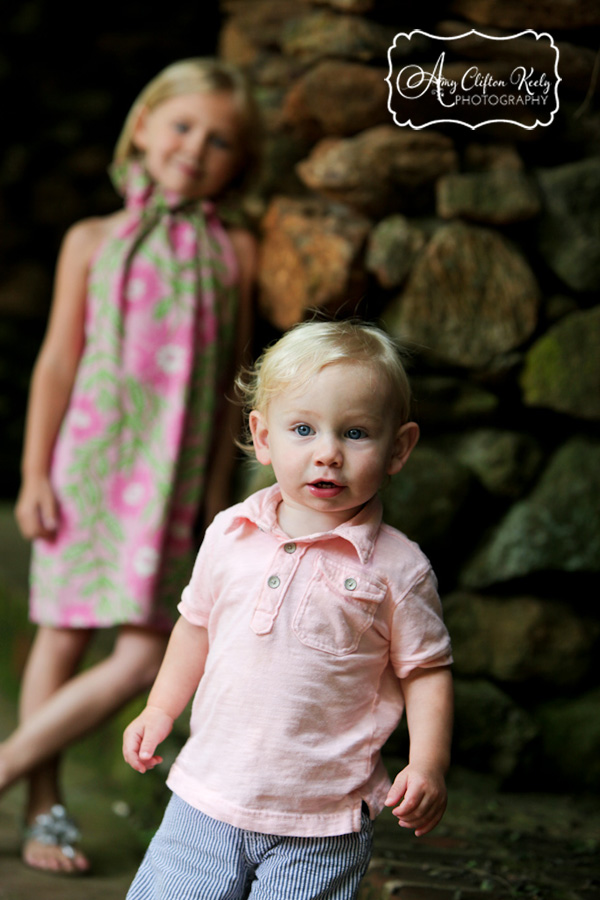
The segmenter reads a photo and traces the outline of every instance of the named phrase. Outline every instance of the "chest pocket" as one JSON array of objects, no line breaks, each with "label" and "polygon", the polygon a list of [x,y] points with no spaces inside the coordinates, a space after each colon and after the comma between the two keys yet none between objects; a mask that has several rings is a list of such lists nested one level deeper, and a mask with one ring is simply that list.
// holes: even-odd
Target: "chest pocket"
[{"label": "chest pocket", "polygon": [[356,650],[363,634],[372,624],[378,608],[385,596],[387,589],[385,583],[371,576],[366,578],[361,569],[337,564],[321,556],[317,560],[314,572],[295,614],[292,627],[297,637],[306,646],[338,656],[344,656]]}]

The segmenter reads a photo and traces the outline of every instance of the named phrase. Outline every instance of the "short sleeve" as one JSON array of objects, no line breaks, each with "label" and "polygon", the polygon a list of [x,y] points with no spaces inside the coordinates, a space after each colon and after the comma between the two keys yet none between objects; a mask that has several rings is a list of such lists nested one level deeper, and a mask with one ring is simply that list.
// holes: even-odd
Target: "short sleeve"
[{"label": "short sleeve", "polygon": [[207,530],[195,561],[190,582],[183,590],[181,600],[177,607],[180,614],[192,624],[207,627],[214,601],[211,586],[213,581],[211,570],[211,561],[214,557],[215,538],[216,534],[215,522]]},{"label": "short sleeve", "polygon": [[394,609],[392,627],[390,655],[394,671],[399,678],[406,678],[415,668],[448,665],[452,662],[451,644],[448,631],[443,621],[442,607],[437,588],[437,582],[433,572],[429,569],[424,576],[398,601]]}]

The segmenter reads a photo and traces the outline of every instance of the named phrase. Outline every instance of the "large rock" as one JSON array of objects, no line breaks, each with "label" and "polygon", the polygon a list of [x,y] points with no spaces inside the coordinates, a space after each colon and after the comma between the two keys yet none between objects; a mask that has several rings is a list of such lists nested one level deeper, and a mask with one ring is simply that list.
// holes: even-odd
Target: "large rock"
[{"label": "large rock", "polygon": [[534,681],[550,685],[565,686],[579,683],[590,671],[594,649],[600,630],[600,624],[580,618],[565,603],[528,596],[497,598],[462,592],[457,592],[444,598],[444,618],[451,634],[456,673],[466,676],[482,676],[505,682]]},{"label": "large rock", "polygon": [[382,491],[385,521],[407,534],[409,538],[427,547],[439,541],[446,535],[468,497],[471,479],[467,469],[447,455],[425,445],[416,447],[404,469]]},{"label": "large rock", "polygon": [[600,194],[600,159],[596,156],[554,168],[537,170],[536,175],[542,193],[543,213],[539,221],[538,238],[539,249],[547,265],[571,289],[583,292],[597,291],[600,287],[600,216],[598,212],[598,198]]},{"label": "large rock", "polygon": [[516,498],[522,495],[538,472],[543,458],[541,448],[535,439],[523,433],[499,429],[478,428],[447,442],[452,453],[463,464],[468,467],[489,493],[503,497]]},{"label": "large rock", "polygon": [[485,367],[496,357],[520,346],[531,334],[536,326],[540,296],[538,284],[526,260],[513,244],[493,231],[457,222],[446,225],[437,231],[417,259],[403,291],[397,298],[395,310],[387,309],[388,324],[393,334],[412,342],[443,362],[470,368]]},{"label": "large rock", "polygon": [[452,427],[486,422],[492,419],[498,407],[498,397],[491,392],[471,382],[447,375],[414,375],[411,380],[416,418],[425,431],[437,426]]},{"label": "large rock", "polygon": [[438,215],[446,219],[460,217],[477,222],[500,225],[523,221],[534,217],[540,212],[540,198],[534,183],[523,171],[498,168],[488,172],[456,173],[447,175],[439,179],[436,186],[437,208]]},{"label": "large rock", "polygon": [[305,188],[295,173],[295,166],[298,161],[305,156],[309,148],[307,140],[293,134],[284,132],[274,132],[266,135],[263,144],[263,162],[257,182],[253,187],[253,199],[257,196],[261,198],[264,207],[255,216],[258,220],[265,214],[268,203],[274,195],[285,195],[289,197],[306,196]]},{"label": "large rock", "polygon": [[572,30],[600,25],[600,7],[595,0],[524,0],[469,0],[451,0],[449,7],[450,12],[458,14],[475,23],[509,29],[522,28],[539,30],[566,29]]},{"label": "large rock", "polygon": [[388,121],[386,70],[337,60],[326,60],[309,69],[292,87],[287,95],[282,114],[283,120],[291,126],[293,130],[321,137],[326,134],[347,136]]},{"label": "large rock", "polygon": [[379,0],[311,0],[316,5],[326,6],[344,12],[356,14],[360,14],[371,11]]},{"label": "large rock", "polygon": [[[282,124],[282,108],[286,92],[286,89],[280,86],[267,83],[267,84],[256,85],[253,91],[253,96],[259,109],[259,113],[264,136],[270,137],[283,131]],[[262,166],[263,169],[269,166],[268,160],[264,160]]]},{"label": "large rock", "polygon": [[584,419],[600,420],[600,306],[590,310],[571,314],[560,321],[540,338],[529,350],[521,377],[524,401],[527,405],[548,408]]},{"label": "large rock", "polygon": [[259,272],[259,305],[267,320],[277,328],[284,330],[303,319],[308,310],[321,309],[334,313],[343,307],[348,314],[352,314],[364,293],[366,276],[361,255],[370,227],[369,221],[341,207],[333,208],[313,199],[296,200],[279,197],[273,200],[263,221],[264,233]]},{"label": "large rock", "polygon": [[[314,63],[321,59],[333,57],[366,62],[373,60],[386,60],[388,49],[393,42],[396,31],[394,27],[381,25],[377,22],[354,15],[346,15],[328,10],[317,10],[301,14],[284,25],[281,34],[281,44],[283,52],[287,55],[301,59],[303,63]],[[299,4],[288,4],[298,10]]]},{"label": "large rock", "polygon": [[[549,77],[554,75],[558,48],[559,70],[562,85],[586,94],[592,84],[596,54],[594,50],[562,41],[553,44],[549,39],[534,40],[531,36],[514,37],[509,40],[490,40],[475,33],[465,34],[464,22],[450,21],[437,22],[436,35],[455,37],[460,36],[460,55],[469,59],[490,61],[507,60],[517,65],[523,65],[524,61],[538,73],[546,72]],[[527,9],[527,16],[531,16],[531,9]],[[503,36],[497,32],[494,36]],[[534,27],[529,23],[528,28]]]},{"label": "large rock", "polygon": [[479,770],[490,771],[506,780],[514,775],[527,751],[537,736],[538,730],[530,716],[497,687],[482,679],[469,680],[455,679],[455,722],[453,744],[453,761]]},{"label": "large rock", "polygon": [[388,289],[399,287],[407,276],[416,258],[425,245],[427,239],[424,230],[403,215],[397,214],[386,218],[379,222],[372,231],[369,240],[366,258],[366,269],[373,273],[382,287]]},{"label": "large rock", "polygon": [[473,142],[466,145],[464,152],[464,164],[467,171],[491,171],[499,169],[507,169],[515,171],[521,171],[525,168],[523,161],[516,147],[510,143],[492,143],[482,144]]},{"label": "large rock", "polygon": [[582,696],[574,699],[562,699],[546,704],[537,711],[536,717],[540,725],[542,738],[544,774],[555,788],[565,786],[571,790],[575,787],[586,790],[600,790],[600,689],[596,688]]},{"label": "large rock", "polygon": [[583,437],[574,437],[556,451],[531,494],[513,506],[461,572],[461,583],[467,588],[480,588],[539,572],[600,572],[600,443]]},{"label": "large rock", "polygon": [[457,155],[451,140],[435,131],[419,132],[405,130],[389,125],[381,125],[364,131],[352,138],[327,138],[319,142],[309,156],[297,167],[300,177],[308,187],[332,200],[342,202],[376,218],[381,218],[389,212],[405,211],[420,203],[423,192],[432,189],[433,182],[441,175],[457,168]]},{"label": "large rock", "polygon": [[297,8],[285,0],[255,0],[251,3],[236,3],[234,14],[226,20],[219,34],[219,56],[241,66],[250,66],[256,62],[260,54],[271,48],[276,47],[280,42],[283,27],[288,20],[297,17]]}]

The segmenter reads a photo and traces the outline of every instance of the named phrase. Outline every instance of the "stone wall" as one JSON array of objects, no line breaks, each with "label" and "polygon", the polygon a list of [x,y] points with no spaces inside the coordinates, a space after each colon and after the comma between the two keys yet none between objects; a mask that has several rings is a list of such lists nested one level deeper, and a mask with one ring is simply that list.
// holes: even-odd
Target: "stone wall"
[{"label": "stone wall", "polygon": [[[600,690],[595,662],[600,632],[598,573],[600,566],[600,305],[600,189],[598,86],[600,4],[548,0],[526,5],[516,0],[452,0],[422,6],[363,0],[284,2],[280,0],[225,0],[219,52],[248,71],[264,112],[267,146],[264,177],[248,208],[262,234],[259,307],[264,321],[275,334],[319,309],[335,315],[360,315],[379,322],[411,347],[416,414],[423,438],[404,471],[384,493],[387,519],[421,544],[436,566],[455,648],[457,684],[456,761],[487,769],[513,784],[600,787]],[[387,50],[397,32],[418,28],[437,35],[457,35],[475,27],[494,35],[513,34],[525,28],[550,31],[560,50],[560,112],[552,126],[528,131],[511,124],[471,130],[457,125],[416,131],[394,125],[387,110]],[[429,48],[425,38],[414,50],[426,59]],[[473,42],[473,58],[484,51]]]}]

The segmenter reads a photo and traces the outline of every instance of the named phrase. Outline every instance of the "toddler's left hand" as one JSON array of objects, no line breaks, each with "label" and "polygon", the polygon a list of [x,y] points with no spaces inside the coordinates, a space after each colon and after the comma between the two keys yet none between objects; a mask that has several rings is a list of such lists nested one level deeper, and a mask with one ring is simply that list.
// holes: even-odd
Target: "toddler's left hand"
[{"label": "toddler's left hand", "polygon": [[161,709],[153,706],[146,706],[144,710],[126,727],[123,737],[123,755],[126,762],[134,769],[143,774],[162,762],[162,757],[155,754],[156,747],[170,734],[173,726],[173,719]]},{"label": "toddler's left hand", "polygon": [[385,802],[388,807],[397,806],[392,811],[397,818],[399,825],[415,831],[415,836],[419,837],[431,831],[441,820],[447,805],[447,792],[443,772],[436,768],[429,768],[424,765],[417,765],[413,763],[404,768],[397,776],[389,792]]}]

